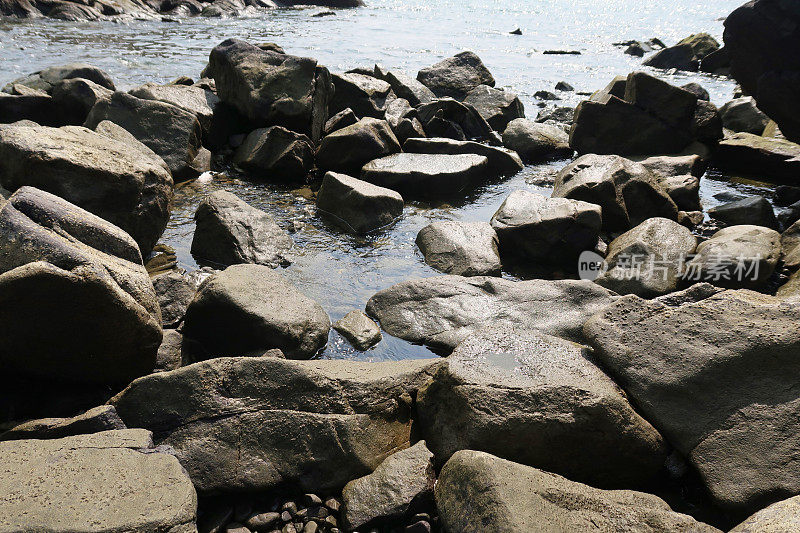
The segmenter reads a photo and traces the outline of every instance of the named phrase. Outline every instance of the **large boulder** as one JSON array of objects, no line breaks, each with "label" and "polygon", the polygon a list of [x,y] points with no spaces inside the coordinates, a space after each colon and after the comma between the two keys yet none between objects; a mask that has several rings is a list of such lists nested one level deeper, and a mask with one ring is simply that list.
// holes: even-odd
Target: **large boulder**
[{"label": "large boulder", "polygon": [[747,224],[759,226],[763,226],[774,229],[778,229],[778,221],[773,208],[767,199],[761,196],[754,196],[726,203],[709,209],[708,213],[710,217],[727,225],[738,225]]},{"label": "large boulder", "polygon": [[654,156],[639,160],[643,166],[654,174],[661,186],[673,200],[679,209],[685,211],[702,211],[702,206],[699,194],[701,178],[706,170],[706,161],[698,155],[689,155],[685,156]]},{"label": "large boulder", "polygon": [[782,533],[795,530],[800,526],[800,496],[796,496],[775,503],[757,512],[729,531],[729,533]]},{"label": "large boulder", "polygon": [[[613,488],[644,485],[656,477],[667,456],[667,447],[658,432],[633,409],[618,386],[590,360],[589,349],[568,341],[511,325],[480,330],[463,341],[438,369],[432,380],[419,390],[417,407],[420,432],[441,465],[459,450],[480,450],[517,462],[564,475],[575,480]],[[584,446],[589,439],[592,447]]]},{"label": "large boulder", "polygon": [[436,99],[436,95],[424,85],[414,78],[404,73],[396,71],[388,71],[383,79],[390,84],[391,89],[395,94],[399,98],[405,99],[414,107],[431,102]]},{"label": "large boulder", "polygon": [[324,175],[322,184],[317,194],[317,205],[320,210],[332,216],[346,228],[358,234],[365,234],[389,225],[402,215],[404,204],[403,197],[395,191],[366,182],[343,174],[329,172]]},{"label": "large boulder", "polygon": [[319,169],[356,174],[368,162],[400,151],[401,147],[388,122],[368,117],[360,120],[356,123],[337,130],[325,136],[320,144],[316,154],[316,162]]},{"label": "large boulder", "polygon": [[345,109],[349,108],[359,117],[383,118],[387,101],[391,88],[389,83],[371,76],[356,73],[332,74],[332,80],[334,87],[334,93],[330,103],[330,114],[337,113]]},{"label": "large boulder", "polygon": [[288,485],[308,492],[323,493],[338,489],[351,480],[369,474],[386,458],[409,444],[411,425],[410,415],[416,391],[430,376],[430,359],[380,363],[333,360],[297,361],[265,358],[218,358],[136,380],[111,401],[127,425],[157,430],[157,443],[171,445],[198,490],[204,493],[280,490]]},{"label": "large boulder", "polygon": [[502,135],[503,145],[508,148],[517,152],[526,163],[537,163],[552,158],[562,158],[571,157],[574,151],[569,144],[569,138],[566,132],[558,126],[534,122],[524,118],[517,118],[509,122]]},{"label": "large boulder", "polygon": [[761,135],[764,131],[770,119],[761,111],[757,107],[755,100],[751,97],[741,97],[728,102],[720,109],[720,113],[724,127],[735,132],[743,132],[757,135]]},{"label": "large boulder", "polygon": [[240,263],[252,263],[273,267],[289,265],[288,253],[293,245],[293,240],[285,231],[281,229],[270,215],[259,209],[251,206],[230,192],[220,190],[213,193],[202,200],[195,214],[196,226],[190,251],[197,259],[225,266]]},{"label": "large boulder", "polygon": [[446,530],[468,533],[498,533],[518,531],[535,531],[545,533],[559,533],[567,531],[633,531],[643,533],[721,533],[717,529],[696,521],[692,517],[674,512],[666,502],[651,494],[626,490],[605,491],[572,481],[558,475],[508,461],[480,451],[460,451],[453,456],[443,468],[434,492],[441,521]]},{"label": "large boulder", "polygon": [[266,266],[241,264],[231,266],[207,279],[200,287],[185,315],[183,332],[185,336],[199,343],[204,351],[211,357],[245,355],[261,355],[269,349],[278,348],[289,358],[309,359],[326,345],[330,328],[330,318],[320,305],[303,294],[282,276]]},{"label": "large boulder", "polygon": [[449,351],[476,331],[488,325],[510,324],[520,328],[541,330],[546,333],[578,341],[582,340],[582,325],[588,317],[604,308],[614,300],[613,293],[588,281],[566,280],[536,280],[515,282],[500,278],[480,276],[466,277],[449,275],[405,281],[378,292],[370,298],[366,307],[367,313],[378,320],[384,331],[394,336]]},{"label": "large boulder", "polygon": [[724,34],[725,48],[730,57],[731,74],[741,85],[744,91],[756,98],[759,108],[779,124],[780,129],[787,138],[800,143],[800,105],[796,96],[800,91],[800,59],[794,51],[800,47],[800,6],[792,2],[777,2],[773,0],[756,0],[748,2],[730,14],[726,20]]},{"label": "large boulder", "polygon": [[62,109],[62,113],[68,113],[69,124],[82,125],[93,107],[101,99],[109,98],[114,92],[94,82],[81,78],[72,78],[60,81],[52,88],[52,98],[54,103]]},{"label": "large boulder", "polygon": [[400,153],[374,160],[363,166],[360,178],[365,181],[400,192],[405,198],[430,198],[453,197],[463,193],[469,188],[479,183],[489,175],[488,162],[486,157],[475,154],[461,154],[455,155]]},{"label": "large boulder", "polygon": [[328,115],[328,105],[334,89],[327,68],[318,65],[315,59],[299,57],[262,49],[239,39],[228,39],[216,46],[211,52],[208,66],[209,74],[214,78],[220,99],[234,107],[256,127],[279,125],[293,131],[308,135],[315,143],[320,139],[323,127]]},{"label": "large boulder", "polygon": [[783,180],[795,183],[800,167],[800,145],[785,139],[765,137],[747,133],[737,133],[721,140],[714,153],[714,163],[725,172],[744,174],[756,176],[762,179]]},{"label": "large boulder", "polygon": [[462,101],[476,86],[483,85],[494,87],[495,81],[491,74],[478,56],[474,52],[466,51],[439,62],[434,65],[420,70],[417,76],[418,80],[427,87],[438,97],[451,97]]},{"label": "large boulder", "polygon": [[171,84],[167,85],[161,85],[153,83],[147,83],[127,92],[140,99],[159,101],[174,105],[195,115],[200,123],[203,133],[203,138],[208,138],[213,122],[215,110],[220,101],[216,94],[204,88],[193,86]]},{"label": "large boulder", "polygon": [[49,67],[37,72],[32,73],[11,82],[3,88],[3,92],[11,92],[13,85],[21,85],[45,92],[51,94],[54,86],[64,79],[84,78],[114,92],[115,86],[110,76],[101,69],[85,63],[70,63],[63,65]]},{"label": "large boulder", "polygon": [[280,126],[274,126],[267,128],[257,129],[250,133],[236,151],[233,158],[233,162],[252,175],[262,178],[271,179],[305,180],[314,163],[314,152],[311,141],[306,135],[296,133]]},{"label": "large boulder", "polygon": [[446,138],[409,138],[403,145],[403,152],[434,154],[477,154],[487,158],[488,165],[493,171],[501,175],[510,175],[522,170],[524,166],[518,154],[512,150],[472,141],[462,141]]},{"label": "large boulder", "polygon": [[416,238],[416,243],[423,255],[426,263],[442,273],[464,276],[498,275],[502,267],[498,250],[498,237],[490,225],[484,222],[473,222],[439,221],[429,224],[420,230]]},{"label": "large boulder", "polygon": [[196,531],[197,495],[188,475],[174,456],[154,448],[151,432],[141,429],[130,429],[75,436],[52,440],[19,440],[0,443],[0,531],[47,531],[55,533],[95,533],[117,531],[140,531],[174,533]]},{"label": "large boulder", "polygon": [[113,223],[128,233],[135,239],[143,254],[149,253],[165,229],[169,214],[169,205],[173,192],[173,182],[161,159],[144,153],[122,143],[82,127],[68,126],[63,128],[2,126],[0,130],[0,185],[12,191],[24,185],[30,185],[57,195],[80,207]]},{"label": "large boulder", "polygon": [[498,144],[496,140],[496,134],[488,123],[472,105],[460,102],[451,98],[444,98],[420,105],[417,109],[417,115],[427,134],[431,137],[446,137],[458,140],[471,140],[486,141],[492,144]]},{"label": "large boulder", "polygon": [[484,85],[479,85],[468,93],[464,100],[465,104],[472,105],[495,131],[503,132],[509,122],[515,119],[525,117],[524,107],[516,94]]},{"label": "large boulder", "polygon": [[627,295],[585,324],[586,335],[604,369],[623,387],[642,414],[657,427],[668,441],[695,466],[717,504],[732,510],[751,512],[788,495],[800,492],[798,441],[800,406],[796,393],[800,377],[800,332],[794,325],[800,317],[800,305],[746,290],[727,290],[700,300],[672,306]]}]

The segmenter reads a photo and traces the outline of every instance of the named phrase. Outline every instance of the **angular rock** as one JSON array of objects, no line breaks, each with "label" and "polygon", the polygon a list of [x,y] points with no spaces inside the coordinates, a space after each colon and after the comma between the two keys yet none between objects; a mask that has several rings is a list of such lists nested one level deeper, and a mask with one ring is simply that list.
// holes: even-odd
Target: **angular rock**
[{"label": "angular rock", "polygon": [[495,131],[504,131],[511,120],[525,117],[523,104],[515,94],[485,85],[479,85],[468,93],[464,100],[465,104],[472,105]]},{"label": "angular rock", "polygon": [[729,531],[729,533],[781,533],[795,529],[800,525],[800,497],[796,496],[791,498],[777,502],[757,512]]},{"label": "angular rock", "polygon": [[165,329],[163,339],[158,351],[157,356],[156,365],[153,372],[160,372],[172,370],[179,368],[184,365],[183,342],[183,335],[175,329]]},{"label": "angular rock", "polygon": [[564,158],[572,156],[574,152],[570,146],[568,135],[559,127],[535,122],[522,118],[518,118],[509,122],[502,136],[504,146],[517,152],[524,162],[535,163],[551,158]]},{"label": "angular rock", "polygon": [[390,71],[386,73],[385,81],[389,83],[392,90],[399,98],[405,99],[414,107],[431,102],[436,99],[436,95],[427,87],[412,77],[397,71]]},{"label": "angular rock", "polygon": [[443,273],[464,276],[498,275],[502,267],[498,250],[498,237],[490,225],[484,222],[475,222],[471,223],[450,221],[438,221],[422,228],[416,238],[416,243],[423,255],[426,263]]},{"label": "angular rock", "polygon": [[201,126],[203,133],[203,138],[207,138],[213,123],[213,118],[215,110],[220,101],[216,94],[208,90],[199,87],[170,84],[171,85],[160,85],[153,83],[147,83],[128,92],[134,96],[141,99],[165,102],[185,110],[195,115]]},{"label": "angular rock", "polygon": [[337,130],[354,124],[358,122],[358,119],[354,113],[349,107],[337,113],[328,119],[325,124],[323,130],[324,135],[327,135]]},{"label": "angular rock", "polygon": [[683,89],[690,92],[696,96],[698,100],[710,101],[710,95],[706,89],[699,84],[695,82],[691,82],[680,87]]},{"label": "angular rock", "polygon": [[268,128],[258,129],[250,133],[234,154],[233,162],[242,168],[259,177],[295,180],[302,180],[306,178],[314,163],[314,152],[311,141],[306,135],[295,133],[280,126],[273,126]]},{"label": "angular rock", "polygon": [[709,54],[703,58],[700,64],[700,71],[719,75],[730,76],[730,56],[727,49],[724,46],[719,49]]},{"label": "angular rock", "polygon": [[684,130],[688,128],[693,118],[698,98],[693,93],[642,72],[635,72],[628,75],[624,100],[660,119],[666,124],[679,130]]},{"label": "angular rock", "polygon": [[102,405],[70,418],[53,418],[34,420],[18,425],[0,434],[0,441],[27,439],[57,439],[70,436],[95,433],[110,430],[126,429],[125,425],[117,414],[115,408],[109,405]]},{"label": "angular rock", "polygon": [[695,72],[699,70],[700,62],[691,44],[685,43],[663,49],[657,52],[643,62],[643,65],[659,69],[673,69]]},{"label": "angular rock", "polygon": [[21,121],[31,121],[39,125],[58,127],[70,124],[75,119],[75,115],[68,109],[48,95],[10,95],[0,92],[0,124],[10,124]]},{"label": "angular rock", "polygon": [[253,263],[273,267],[289,265],[288,253],[293,245],[293,241],[287,233],[281,229],[270,215],[248,204],[230,192],[219,190],[206,197],[199,206],[195,214],[196,226],[191,247],[191,253],[200,260],[223,265],[242,263]]},{"label": "angular rock", "polygon": [[800,222],[796,222],[785,230],[781,236],[781,259],[787,268],[794,270],[800,267]]},{"label": "angular rock", "polygon": [[640,160],[642,165],[653,173],[661,186],[677,205],[678,209],[685,211],[702,211],[702,206],[699,195],[700,181],[706,169],[706,164],[700,156],[692,155],[688,156],[656,156]]},{"label": "angular rock", "polygon": [[570,107],[558,107],[551,109],[543,109],[537,114],[536,122],[543,123],[572,124],[574,116],[575,109]]},{"label": "angular rock", "polygon": [[334,92],[329,107],[331,113],[337,113],[349,107],[358,117],[371,117],[379,119],[383,118],[388,96],[391,89],[389,83],[371,76],[353,73],[332,74],[332,80],[334,87]]},{"label": "angular rock", "polygon": [[126,145],[130,148],[140,152],[148,158],[152,159],[159,164],[167,173],[171,173],[169,167],[163,159],[151,149],[142,143],[127,130],[120,126],[108,120],[104,120],[97,124],[94,129],[95,132]]},{"label": "angular rock", "polygon": [[751,97],[741,97],[726,103],[720,110],[720,112],[724,127],[735,132],[741,132],[750,133],[756,135],[761,135],[764,131],[770,119],[761,111],[757,108],[755,100]]},{"label": "angular rock", "polygon": [[156,295],[158,300],[162,318],[162,323],[165,328],[176,327],[182,321],[188,306],[195,294],[196,290],[195,284],[186,277],[178,272],[171,271],[151,278]]},{"label": "angular rock", "polygon": [[416,79],[427,87],[438,97],[451,97],[462,101],[471,90],[480,85],[487,85],[494,88],[495,81],[490,72],[477,55],[472,52],[465,51],[419,71]]},{"label": "angular rock", "polygon": [[691,47],[694,54],[700,61],[712,53],[720,49],[720,45],[714,37],[707,33],[703,32],[703,33],[694,34],[680,41],[677,45],[682,45],[687,44]]},{"label": "angular rock", "polygon": [[461,141],[445,138],[409,138],[403,145],[403,152],[434,154],[477,154],[487,158],[489,168],[500,175],[512,175],[523,169],[524,166],[518,154],[512,150],[488,145],[472,141]]},{"label": "angular rock", "polygon": [[[689,132],[695,140],[708,145],[715,145],[718,141],[724,137],[722,119],[718,110],[715,105],[710,102],[702,100],[698,100],[691,126]],[[687,151],[691,151],[693,144],[687,147]]]},{"label": "angular rock", "polygon": [[722,170],[735,173],[744,173],[770,179],[783,180],[790,180],[793,184],[800,169],[800,145],[784,139],[763,137],[747,133],[737,133],[722,140],[717,147],[714,154],[714,161]]},{"label": "angular rock", "polygon": [[85,63],[70,63],[64,65],[49,67],[38,72],[33,73],[13,81],[3,88],[3,92],[9,92],[11,86],[18,84],[43,91],[49,94],[52,93],[53,87],[61,81],[67,79],[81,78],[89,80],[114,92],[115,87],[113,82],[109,75],[101,69]]},{"label": "angular rock", "polygon": [[407,100],[400,98],[396,98],[387,104],[385,111],[385,118],[390,125],[398,140],[402,144],[409,138],[425,137],[425,132],[423,127],[417,116],[415,109],[413,109]]},{"label": "angular rock", "polygon": [[267,349],[278,348],[289,358],[306,359],[311,358],[327,343],[330,326],[328,315],[319,304],[304,295],[283,277],[268,267],[259,265],[234,265],[208,278],[201,286],[196,296],[188,308],[185,316],[183,332],[186,337],[198,342],[210,357],[244,355],[262,355]]},{"label": "angular rock", "polygon": [[327,172],[317,195],[317,204],[318,208],[328,214],[332,215],[348,229],[359,234],[364,234],[385,227],[402,215],[404,204],[403,197],[397,192],[342,174]]},{"label": "angular rock", "polygon": [[354,124],[337,130],[323,138],[316,153],[316,162],[319,169],[340,172],[357,173],[368,162],[400,151],[401,147],[388,122],[372,118],[363,118]]},{"label": "angular rock", "polygon": [[[487,141],[493,144],[498,144],[495,140],[495,134],[491,127],[475,108],[468,104],[460,102],[451,98],[444,98],[426,104],[420,105],[417,109],[418,117],[428,135],[432,137],[444,137],[457,138],[457,140],[470,140]],[[449,130],[453,131],[455,135],[442,133]]]},{"label": "angular rock", "polygon": [[755,196],[731,202],[714,207],[708,210],[709,216],[730,226],[748,224],[758,226],[762,226],[773,229],[778,229],[778,222],[771,204],[763,196]]},{"label": "angular rock", "polygon": [[69,124],[82,125],[90,112],[98,100],[110,97],[114,92],[92,81],[81,78],[71,78],[59,82],[52,87],[52,97],[55,104],[64,108],[65,112],[69,113]]},{"label": "angular rock", "polygon": [[361,179],[368,182],[400,192],[405,198],[425,198],[454,197],[489,176],[488,161],[486,157],[474,154],[451,155],[400,153],[374,160],[364,165],[361,172]]},{"label": "angular rock", "polygon": [[362,312],[357,310],[353,310],[335,323],[333,324],[333,328],[345,337],[353,346],[359,350],[364,351],[381,341],[382,337],[379,326]]}]

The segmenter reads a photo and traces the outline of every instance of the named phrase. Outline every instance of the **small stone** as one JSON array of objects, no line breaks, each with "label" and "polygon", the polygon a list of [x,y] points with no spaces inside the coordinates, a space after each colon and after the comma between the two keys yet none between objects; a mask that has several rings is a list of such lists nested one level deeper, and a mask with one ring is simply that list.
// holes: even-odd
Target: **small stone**
[{"label": "small stone", "polygon": [[331,497],[325,500],[324,504],[330,511],[335,512],[339,512],[341,504],[339,500],[336,498]]},{"label": "small stone", "polygon": [[327,524],[332,527],[336,527],[338,526],[338,522],[336,518],[335,517],[331,515],[332,516],[327,516],[324,521]]},{"label": "small stone", "polygon": [[379,326],[362,312],[357,310],[354,310],[332,325],[335,329],[358,349],[363,351],[368,349],[378,343],[382,337]]},{"label": "small stone", "polygon": [[250,529],[258,531],[272,529],[279,526],[282,518],[281,514],[274,512],[267,512],[254,515],[245,521],[245,525]]},{"label": "small stone", "polygon": [[284,526],[281,531],[283,533],[297,533],[297,530],[294,524],[289,523]]},{"label": "small stone", "polygon": [[237,522],[232,522],[228,524],[224,528],[225,533],[252,533],[249,529],[243,525]]},{"label": "small stone", "polygon": [[318,527],[319,527],[316,522],[308,522],[303,529],[302,533],[315,533],[318,531]]},{"label": "small stone", "polygon": [[555,89],[557,90],[566,92],[570,92],[574,91],[574,87],[570,84],[564,81],[560,81],[556,84]]},{"label": "small stone", "polygon": [[290,522],[292,519],[292,514],[288,511],[283,511],[280,516],[281,516],[281,520],[285,522]]},{"label": "small stone", "polygon": [[408,526],[404,529],[404,533],[431,533],[431,526],[429,522],[425,521],[418,521]]}]

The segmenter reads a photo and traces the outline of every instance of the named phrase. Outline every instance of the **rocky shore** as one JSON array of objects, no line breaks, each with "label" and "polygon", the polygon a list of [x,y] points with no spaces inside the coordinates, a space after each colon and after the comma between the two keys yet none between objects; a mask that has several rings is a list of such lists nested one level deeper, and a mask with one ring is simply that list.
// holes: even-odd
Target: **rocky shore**
[{"label": "rocky shore", "polygon": [[[738,80],[742,94],[718,109],[699,83],[678,87],[649,71],[621,74],[572,109],[549,106],[530,119],[517,95],[497,88],[490,68],[474,52],[460,52],[412,75],[378,66],[333,73],[314,59],[291,55],[275,44],[228,39],[215,46],[200,77],[120,91],[107,73],[86,63],[54,66],[10,82],[0,98],[0,531],[206,533],[613,531],[789,532],[800,524],[800,150],[798,128],[800,8],[770,0],[754,0],[727,17],[724,45],[701,33],[671,46],[656,41],[619,43],[651,67],[699,70]],[[381,235],[418,202],[451,202],[542,162],[558,162],[550,197],[523,189],[511,191],[493,215],[479,222],[433,221],[415,235],[418,252],[439,275],[389,284],[339,320],[281,272],[295,261],[301,245],[271,215],[225,189],[206,195],[197,207],[190,251],[202,268],[187,273],[162,251],[176,185],[233,173],[244,180],[304,186],[325,223],[346,235]],[[441,358],[378,362],[318,358],[333,330],[364,353],[388,336],[433,349]],[[774,195],[741,197],[706,210],[699,191],[708,170],[773,183]],[[117,5],[60,3],[49,8],[116,15]],[[150,2],[135,7],[164,13]]]}]

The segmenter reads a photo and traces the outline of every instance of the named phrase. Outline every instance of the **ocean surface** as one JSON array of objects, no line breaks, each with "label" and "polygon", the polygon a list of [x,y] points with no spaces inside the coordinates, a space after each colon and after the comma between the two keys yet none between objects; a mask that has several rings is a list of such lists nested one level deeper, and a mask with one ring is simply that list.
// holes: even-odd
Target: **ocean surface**
[{"label": "ocean surface", "polygon": [[[368,7],[337,11],[335,16],[313,17],[326,8],[308,7],[268,11],[257,17],[220,19],[190,18],[177,23],[156,21],[73,23],[48,20],[0,21],[0,85],[43,67],[83,60],[107,70],[122,90],[150,81],[167,82],[182,74],[197,79],[214,45],[231,36],[256,42],[275,41],[292,54],[314,57],[335,72],[374,64],[415,74],[419,68],[463,50],[472,50],[482,58],[501,87],[519,94],[530,118],[539,112],[534,94],[541,89],[552,90],[558,81],[567,81],[579,92],[596,91],[617,75],[643,69],[640,58],[629,57],[611,43],[631,39],[646,40],[657,36],[669,46],[692,33],[709,32],[721,41],[722,19],[743,0],[653,2],[637,0],[522,0],[491,2],[476,1],[370,0]],[[248,180],[246,176],[219,176],[178,185],[171,221],[161,241],[175,248],[180,265],[190,271],[199,267],[189,252],[193,230],[193,213],[204,194],[223,187],[273,215],[281,226],[291,231],[297,245],[292,265],[281,271],[306,294],[320,302],[334,322],[353,309],[363,309],[371,294],[406,279],[439,274],[425,264],[414,243],[418,230],[434,220],[488,221],[507,195],[516,188],[529,189],[549,196],[548,183],[566,161],[529,166],[512,178],[486,184],[459,201],[439,205],[408,202],[403,217],[387,230],[364,238],[344,234],[319,216],[307,190]],[[386,336],[380,344],[367,352],[358,352],[333,330],[322,357],[381,360],[432,356],[428,349]],[[702,182],[701,194],[706,208],[722,203],[715,195],[771,194],[771,189],[757,182],[729,179],[710,172]],[[650,71],[678,85],[696,81],[708,90],[718,106],[732,98],[735,84],[729,79],[707,75]],[[583,98],[573,93],[560,93],[559,105],[575,106]],[[579,50],[581,55],[543,55],[546,50]],[[509,34],[519,27],[523,36]]]}]

